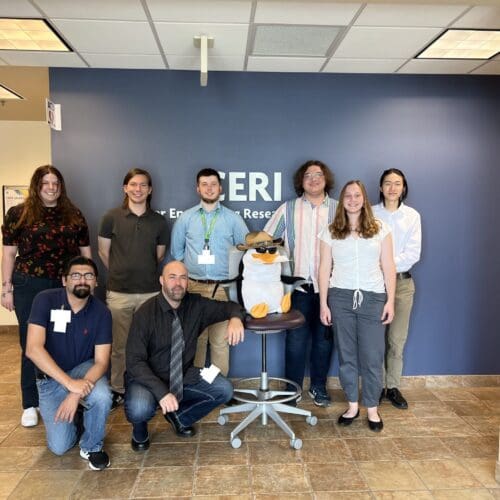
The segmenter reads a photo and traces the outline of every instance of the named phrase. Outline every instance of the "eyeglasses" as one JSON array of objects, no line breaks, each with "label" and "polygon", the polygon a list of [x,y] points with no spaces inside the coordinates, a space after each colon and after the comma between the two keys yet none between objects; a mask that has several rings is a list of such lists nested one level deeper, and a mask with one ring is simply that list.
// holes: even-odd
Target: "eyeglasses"
[{"label": "eyeglasses", "polygon": [[277,251],[277,247],[259,247],[255,249],[257,253],[263,254],[267,252],[267,253],[271,254],[275,254]]},{"label": "eyeglasses", "polygon": [[86,280],[89,281],[93,280],[97,277],[94,273],[90,272],[84,273],[74,272],[68,275],[72,281],[79,281],[82,277]]},{"label": "eyeglasses", "polygon": [[316,172],[312,173],[308,173],[304,174],[304,179],[309,180],[322,178],[325,175],[321,172]]}]

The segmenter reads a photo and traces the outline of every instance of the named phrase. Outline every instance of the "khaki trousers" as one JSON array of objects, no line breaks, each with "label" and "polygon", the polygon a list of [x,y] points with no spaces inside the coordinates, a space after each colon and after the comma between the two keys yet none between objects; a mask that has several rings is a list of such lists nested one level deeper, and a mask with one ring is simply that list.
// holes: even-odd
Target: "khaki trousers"
[{"label": "khaki trousers", "polygon": [[398,279],[396,283],[395,304],[395,316],[393,321],[388,327],[386,331],[385,379],[385,387],[390,388],[399,388],[403,365],[403,353],[408,334],[410,316],[412,308],[415,289],[414,282],[412,278],[402,280]]},{"label": "khaki trousers", "polygon": [[[217,323],[213,324],[206,328],[199,337],[194,362],[194,366],[201,368],[205,367],[207,351],[207,344],[210,348],[210,361],[221,370],[222,375],[227,376],[229,369],[229,346],[225,337],[227,332],[227,321]],[[207,284],[189,280],[188,290],[193,293],[197,293],[205,297],[222,301],[227,301],[228,299],[223,287],[219,285],[214,295],[215,284]]]},{"label": "khaki trousers", "polygon": [[107,291],[106,296],[107,305],[111,312],[112,316],[112,333],[113,339],[112,343],[111,364],[111,387],[113,391],[123,394],[124,390],[125,354],[126,345],[133,314],[145,301],[152,297],[156,296],[159,292],[135,294],[123,293],[111,291]]}]

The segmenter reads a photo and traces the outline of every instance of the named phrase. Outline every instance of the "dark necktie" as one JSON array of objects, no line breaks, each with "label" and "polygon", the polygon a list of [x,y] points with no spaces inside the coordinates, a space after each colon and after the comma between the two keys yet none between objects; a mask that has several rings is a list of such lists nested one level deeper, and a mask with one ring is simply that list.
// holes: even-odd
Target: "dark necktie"
[{"label": "dark necktie", "polygon": [[177,397],[178,402],[182,401],[183,393],[183,359],[184,341],[181,323],[176,311],[173,310],[174,319],[172,323],[172,334],[170,360],[170,392]]}]

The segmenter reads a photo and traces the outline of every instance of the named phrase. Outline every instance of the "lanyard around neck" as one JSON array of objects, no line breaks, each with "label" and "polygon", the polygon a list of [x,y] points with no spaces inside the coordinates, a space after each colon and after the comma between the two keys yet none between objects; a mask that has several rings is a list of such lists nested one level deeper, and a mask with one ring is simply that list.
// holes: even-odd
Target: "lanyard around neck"
[{"label": "lanyard around neck", "polygon": [[207,223],[205,215],[203,209],[200,209],[200,217],[203,225],[204,233],[204,240],[205,244],[208,244],[209,240],[214,228],[216,220],[218,216],[219,212],[219,208],[217,208],[213,217],[210,222],[210,226],[207,226]]}]

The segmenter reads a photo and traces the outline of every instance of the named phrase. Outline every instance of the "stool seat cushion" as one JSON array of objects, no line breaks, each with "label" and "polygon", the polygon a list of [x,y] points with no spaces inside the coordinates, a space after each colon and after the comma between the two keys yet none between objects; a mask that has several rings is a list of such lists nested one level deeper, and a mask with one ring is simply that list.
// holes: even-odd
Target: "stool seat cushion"
[{"label": "stool seat cushion", "polygon": [[291,309],[288,313],[281,313],[269,314],[263,318],[254,318],[248,315],[245,319],[245,328],[256,333],[268,333],[277,332],[285,330],[289,330],[297,328],[303,325],[305,321],[303,314],[299,311]]}]

